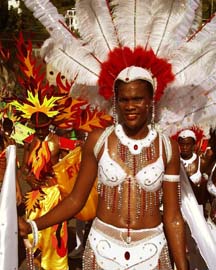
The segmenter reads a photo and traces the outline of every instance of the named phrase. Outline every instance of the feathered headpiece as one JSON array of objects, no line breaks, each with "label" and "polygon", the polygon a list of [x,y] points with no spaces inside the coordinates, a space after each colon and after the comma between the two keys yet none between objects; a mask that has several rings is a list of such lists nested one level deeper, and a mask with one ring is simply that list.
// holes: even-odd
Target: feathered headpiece
[{"label": "feathered headpiece", "polygon": [[32,52],[32,46],[31,39],[25,42],[21,33],[18,40],[17,38],[17,57],[19,60],[19,67],[22,72],[21,76],[19,77],[19,81],[24,90],[23,96],[14,97],[9,99],[8,101],[16,110],[16,115],[24,122],[29,119],[35,113],[42,113],[48,116],[46,125],[49,125],[52,118],[52,123],[59,128],[76,129],[82,130],[89,133],[93,128],[106,126],[112,122],[112,117],[108,115],[102,110],[96,107],[90,108],[88,101],[82,98],[70,98],[69,93],[73,81],[62,83],[59,73],[56,81],[57,85],[56,89],[45,80],[45,72],[41,71],[41,66],[33,55]]},{"label": "feathered headpiece", "polygon": [[204,131],[201,127],[197,126],[194,126],[179,130],[176,134],[172,135],[172,139],[173,139],[177,141],[179,137],[184,138],[190,137],[194,139],[195,141],[196,146],[196,150],[199,151],[204,152],[207,146],[207,138],[204,133]]},{"label": "feathered headpiece", "polygon": [[110,98],[113,90],[113,83],[121,70],[133,65],[146,69],[156,81],[155,98],[158,102],[158,117],[157,121],[160,129],[170,134],[176,133],[179,128],[200,124],[205,126],[213,119],[216,100],[216,68],[215,64],[216,48],[215,43],[216,39],[215,28],[216,20],[214,16],[201,29],[196,29],[197,23],[196,11],[201,1],[195,0],[190,1],[156,0],[151,1],[121,0],[82,0],[76,1],[76,12],[78,19],[78,24],[79,37],[73,36],[64,23],[64,17],[59,15],[56,8],[48,1],[36,0],[38,1],[24,0],[25,4],[34,12],[34,16],[39,19],[50,33],[50,38],[45,42],[41,51],[44,59],[62,72],[68,79],[75,79],[75,85],[95,86],[105,98]]}]

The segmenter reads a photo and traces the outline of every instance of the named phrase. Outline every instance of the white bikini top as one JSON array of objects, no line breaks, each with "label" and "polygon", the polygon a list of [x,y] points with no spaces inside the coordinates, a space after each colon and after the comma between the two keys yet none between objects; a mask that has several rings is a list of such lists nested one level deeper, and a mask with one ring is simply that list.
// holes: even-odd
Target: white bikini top
[{"label": "white bikini top", "polygon": [[111,158],[109,154],[108,143],[108,135],[105,139],[104,144],[104,150],[102,155],[98,163],[98,182],[100,182],[107,186],[114,187],[112,186],[117,186],[121,184],[128,178],[133,178],[136,180],[140,187],[147,191],[152,192],[160,189],[162,184],[165,169],[162,154],[162,139],[160,134],[159,136],[159,155],[158,159],[154,162],[149,164],[140,170],[135,176],[128,175],[125,171],[116,161]]},{"label": "white bikini top", "polygon": [[201,181],[202,177],[202,174],[200,170],[200,158],[198,155],[198,167],[197,172],[193,174],[190,176],[190,180],[195,184],[197,184]]},{"label": "white bikini top", "polygon": [[[200,158],[198,155],[198,167],[196,172],[190,176],[189,175],[189,179],[195,184],[197,184],[201,181],[202,177],[202,174],[200,170]],[[194,152],[192,157],[194,161],[196,160],[197,156]],[[181,159],[184,165],[184,163],[188,160],[185,160],[181,158]]]}]

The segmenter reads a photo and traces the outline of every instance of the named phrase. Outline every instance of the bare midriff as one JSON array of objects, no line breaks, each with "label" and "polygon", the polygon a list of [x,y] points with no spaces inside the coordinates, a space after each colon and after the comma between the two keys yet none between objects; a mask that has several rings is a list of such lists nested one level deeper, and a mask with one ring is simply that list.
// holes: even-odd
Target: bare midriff
[{"label": "bare midriff", "polygon": [[[161,222],[161,213],[159,207],[159,203],[151,204],[150,209],[146,208],[146,204],[150,205],[150,203],[146,200],[141,201],[139,212],[141,212],[137,218],[137,210],[136,206],[137,196],[137,185],[131,185],[130,190],[130,201],[128,198],[128,185],[127,181],[122,185],[125,185],[120,199],[120,195],[117,191],[116,197],[114,202],[113,200],[113,207],[107,210],[107,204],[104,199],[104,198],[99,195],[98,208],[97,213],[97,217],[104,222],[117,227],[122,228],[139,229],[152,228],[158,226]],[[117,203],[121,198],[122,204],[120,208],[117,207]],[[129,225],[128,223],[129,220]]]}]

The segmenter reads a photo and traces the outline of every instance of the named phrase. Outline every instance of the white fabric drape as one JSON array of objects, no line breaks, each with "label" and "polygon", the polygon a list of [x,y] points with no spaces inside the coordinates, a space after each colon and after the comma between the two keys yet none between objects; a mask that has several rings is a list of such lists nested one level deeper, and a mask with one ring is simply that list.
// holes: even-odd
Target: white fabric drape
[{"label": "white fabric drape", "polygon": [[11,145],[7,147],[6,152],[7,164],[5,173],[3,183],[2,189],[0,195],[0,270],[18,270],[18,233],[17,220],[16,197],[16,174],[15,170],[16,166],[16,145]]},{"label": "white fabric drape", "polygon": [[208,266],[209,270],[216,270],[216,243],[211,231],[198,204],[189,182],[188,178],[184,169],[181,165],[181,190],[182,206],[181,208],[183,216],[189,227],[190,228],[192,237],[194,238],[200,251],[200,253]]}]

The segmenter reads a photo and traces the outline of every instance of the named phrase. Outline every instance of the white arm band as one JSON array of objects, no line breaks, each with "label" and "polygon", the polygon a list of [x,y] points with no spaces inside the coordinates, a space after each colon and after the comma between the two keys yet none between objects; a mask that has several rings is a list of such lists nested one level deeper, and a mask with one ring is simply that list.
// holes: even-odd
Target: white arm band
[{"label": "white arm band", "polygon": [[171,175],[165,174],[164,177],[163,181],[172,182],[179,182],[180,180],[180,175]]}]

